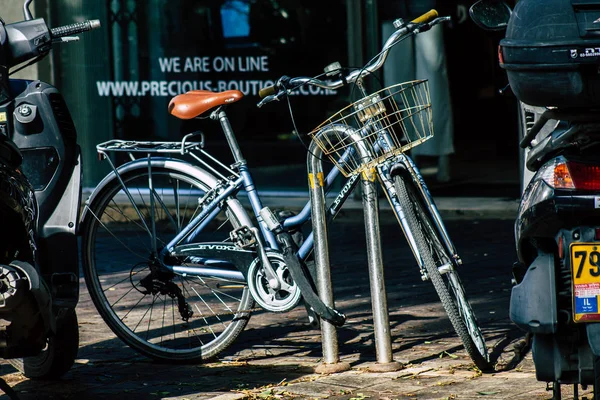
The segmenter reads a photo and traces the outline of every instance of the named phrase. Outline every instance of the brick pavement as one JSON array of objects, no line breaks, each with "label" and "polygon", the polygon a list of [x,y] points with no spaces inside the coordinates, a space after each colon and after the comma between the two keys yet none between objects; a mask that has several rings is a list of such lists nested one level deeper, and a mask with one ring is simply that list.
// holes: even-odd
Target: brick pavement
[{"label": "brick pavement", "polygon": [[[321,358],[320,331],[308,327],[303,306],[284,314],[260,312],[252,317],[247,328],[230,349],[213,362],[200,365],[175,365],[159,364],[140,356],[122,344],[107,328],[93,307],[83,284],[78,312],[80,323],[81,345],[78,360],[70,372],[59,382],[28,381],[7,365],[3,365],[4,378],[16,389],[22,399],[229,399],[326,398],[337,399],[547,399],[551,397],[544,384],[536,381],[530,352],[521,353],[525,336],[510,323],[507,315],[510,290],[510,267],[514,258],[511,220],[456,220],[447,222],[449,231],[465,263],[460,273],[497,365],[497,372],[483,374],[474,368],[454,333],[430,284],[421,280],[397,224],[384,217],[381,228],[394,358],[405,364],[404,370],[388,373],[372,373],[365,370],[375,360],[375,354],[362,220],[349,218],[331,228],[332,270],[337,307],[348,315],[348,323],[338,331],[341,358],[352,365],[351,371],[333,375],[318,375],[313,372]],[[564,398],[569,398],[565,387]]]}]

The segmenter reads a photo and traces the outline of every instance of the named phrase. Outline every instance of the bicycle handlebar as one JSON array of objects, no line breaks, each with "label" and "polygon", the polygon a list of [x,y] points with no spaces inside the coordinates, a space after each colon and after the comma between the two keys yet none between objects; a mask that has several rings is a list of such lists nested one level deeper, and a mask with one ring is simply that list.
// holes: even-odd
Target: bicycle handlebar
[{"label": "bicycle handlebar", "polygon": [[[440,23],[450,21],[451,17],[437,17],[438,14],[436,10],[431,10],[410,23],[400,26],[387,40],[378,56],[361,69],[352,71],[346,76],[335,81],[327,82],[317,78],[304,77],[290,78],[284,76],[277,81],[274,85],[265,87],[259,91],[259,96],[263,99],[257,105],[259,108],[270,102],[278,100],[290,90],[305,84],[331,90],[337,89],[350,83],[353,83],[379,69],[386,61],[390,48],[394,45],[404,36],[410,33],[418,34],[431,28],[431,27]],[[425,21],[423,22],[413,22],[415,21]]]},{"label": "bicycle handlebar", "polygon": [[433,20],[439,16],[438,12],[434,9],[433,9],[415,19],[411,21],[414,24],[423,24],[429,22]]},{"label": "bicycle handlebar", "polygon": [[272,86],[267,86],[259,90],[259,96],[261,99],[275,94],[276,93],[276,89],[275,85],[270,85]]},{"label": "bicycle handlebar", "polygon": [[93,20],[89,20],[73,24],[62,26],[57,27],[51,29],[51,36],[54,38],[59,38],[78,34],[84,32],[99,28],[101,25],[100,20],[97,19]]}]

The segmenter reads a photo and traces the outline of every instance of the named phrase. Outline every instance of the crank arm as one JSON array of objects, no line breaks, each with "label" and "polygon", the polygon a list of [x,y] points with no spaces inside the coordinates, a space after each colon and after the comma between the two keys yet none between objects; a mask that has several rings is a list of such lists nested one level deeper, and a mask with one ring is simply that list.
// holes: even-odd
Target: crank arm
[{"label": "crank arm", "polygon": [[286,290],[289,286],[283,283],[279,278],[272,266],[265,249],[264,242],[257,228],[253,227],[250,229],[254,235],[257,242],[256,248],[261,261],[262,266],[268,281],[270,287],[275,290],[280,290],[284,286],[286,286]]},{"label": "crank arm", "polygon": [[298,286],[306,303],[317,315],[333,324],[334,326],[341,327],[345,322],[347,316],[324,304],[315,291],[313,282],[308,273],[303,267],[297,256],[293,240],[288,232],[280,232],[277,236],[283,247],[283,256],[287,266],[294,281]]},{"label": "crank arm", "polygon": [[276,234],[277,239],[282,246],[284,260],[296,285],[300,288],[300,291],[306,303],[307,309],[309,312],[309,321],[312,314],[311,310],[320,317],[338,327],[343,325],[346,319],[345,315],[330,307],[323,303],[317,294],[314,288],[314,282],[309,272],[300,261],[297,255],[297,247],[289,232],[285,231],[277,219],[267,206],[260,210],[260,215],[270,231]]}]

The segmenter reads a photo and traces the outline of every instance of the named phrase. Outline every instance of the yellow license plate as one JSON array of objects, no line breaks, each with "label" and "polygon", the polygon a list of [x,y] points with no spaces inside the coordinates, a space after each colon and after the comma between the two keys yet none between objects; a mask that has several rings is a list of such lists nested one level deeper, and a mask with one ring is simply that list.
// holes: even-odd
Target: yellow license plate
[{"label": "yellow license plate", "polygon": [[572,290],[573,298],[573,307],[574,311],[573,316],[575,322],[583,322],[600,321],[599,301],[600,293],[600,243],[572,243],[570,249],[573,284]]}]

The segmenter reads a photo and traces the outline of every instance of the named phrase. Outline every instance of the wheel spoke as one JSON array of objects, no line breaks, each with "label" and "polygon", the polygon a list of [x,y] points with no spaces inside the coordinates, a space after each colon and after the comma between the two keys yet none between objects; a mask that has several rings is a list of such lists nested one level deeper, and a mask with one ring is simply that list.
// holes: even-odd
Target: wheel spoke
[{"label": "wheel spoke", "polygon": [[[228,311],[233,312],[233,311],[229,306],[228,304],[223,301],[219,295],[219,291],[210,289],[211,291],[213,294]],[[210,288],[205,282],[202,278],[203,277],[198,277],[198,280],[207,288],[211,289]]]},{"label": "wheel spoke", "polygon": [[[130,293],[135,290],[137,291],[138,290],[134,287],[130,287],[119,299],[118,298],[115,302],[111,303],[111,308],[115,306]],[[143,296],[141,300],[140,298],[140,302],[143,298]],[[138,303],[139,305],[139,302]]]},{"label": "wheel spoke", "polygon": [[[201,201],[212,188],[187,173],[152,166],[153,190],[149,189],[148,168],[132,169],[121,176],[123,185],[117,180],[109,181],[89,205],[90,216],[83,227],[83,269],[90,295],[101,315],[115,334],[133,348],[150,357],[172,361],[200,361],[214,356],[225,349],[244,328],[249,316],[248,312],[241,319],[236,311],[253,309],[253,302],[246,285],[226,279],[175,276],[164,268],[152,255],[153,242],[157,244],[158,251],[189,223],[203,207]],[[250,220],[237,200],[227,200],[213,220],[203,222],[204,229],[195,237],[197,242],[227,242],[231,231],[240,227],[237,221]],[[154,210],[150,210],[147,198],[154,198]],[[149,226],[156,226],[156,237],[151,237]],[[233,204],[238,208],[230,209],[229,204]],[[122,196],[125,191],[131,196]]]},{"label": "wheel spoke", "polygon": [[102,226],[106,232],[107,232],[115,239],[129,252],[134,255],[135,255],[141,259],[146,259],[147,257],[138,253],[137,252],[133,250],[128,246],[109,229],[108,228],[106,224],[91,210],[90,211],[96,222]]},{"label": "wheel spoke", "polygon": [[[140,298],[136,304],[132,306],[126,314],[121,318],[120,319],[122,322],[125,321],[131,312],[143,301],[145,296],[144,296]],[[133,289],[133,288],[129,290],[128,293],[132,291]],[[124,294],[124,296],[122,298],[126,296]],[[135,329],[134,330],[135,332]]]}]

